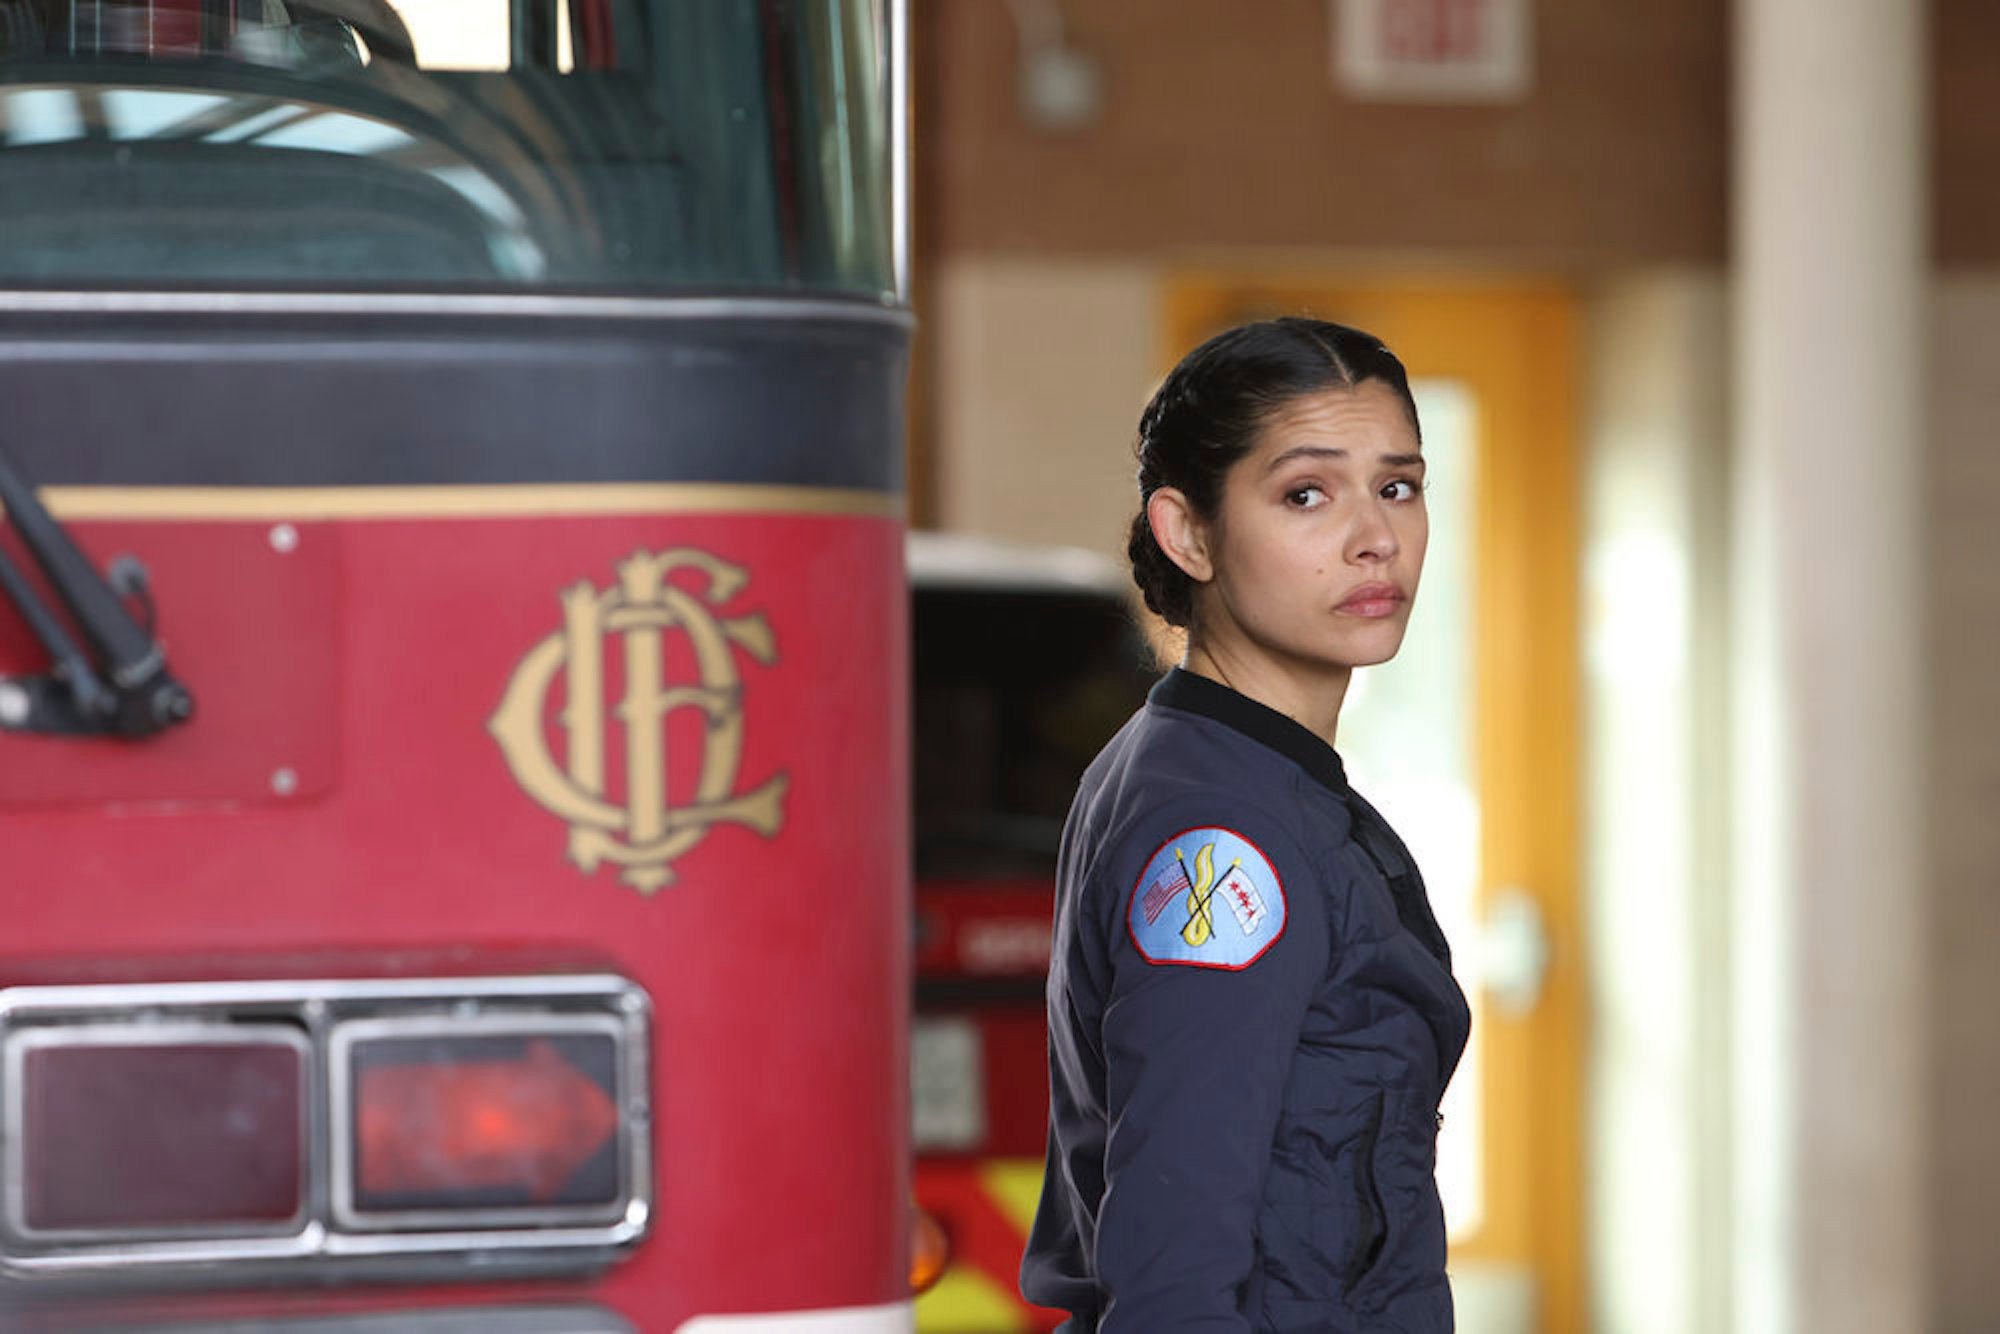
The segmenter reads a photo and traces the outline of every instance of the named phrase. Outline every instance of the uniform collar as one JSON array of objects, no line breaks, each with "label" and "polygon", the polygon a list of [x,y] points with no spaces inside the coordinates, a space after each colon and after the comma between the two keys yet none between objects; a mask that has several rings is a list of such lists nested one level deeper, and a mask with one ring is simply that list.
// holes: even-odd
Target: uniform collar
[{"label": "uniform collar", "polygon": [[1150,690],[1149,702],[1210,718],[1289,758],[1330,791],[1343,797],[1349,792],[1342,762],[1336,750],[1307,728],[1275,710],[1207,677],[1174,667]]}]

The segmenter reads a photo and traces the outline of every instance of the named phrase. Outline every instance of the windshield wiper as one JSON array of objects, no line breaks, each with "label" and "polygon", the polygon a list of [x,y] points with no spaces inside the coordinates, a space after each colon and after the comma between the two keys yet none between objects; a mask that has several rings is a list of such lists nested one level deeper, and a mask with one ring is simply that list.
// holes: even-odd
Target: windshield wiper
[{"label": "windshield wiper", "polygon": [[[52,734],[146,737],[191,719],[195,707],[189,690],[169,673],[164,652],[150,630],[134,619],[117,590],[92,565],[39,500],[4,448],[0,448],[0,505],[88,645],[90,653],[78,645],[5,550],[0,547],[0,590],[16,607],[51,660],[47,676],[0,678],[0,729]],[[143,568],[132,562],[135,586],[143,587]]]}]

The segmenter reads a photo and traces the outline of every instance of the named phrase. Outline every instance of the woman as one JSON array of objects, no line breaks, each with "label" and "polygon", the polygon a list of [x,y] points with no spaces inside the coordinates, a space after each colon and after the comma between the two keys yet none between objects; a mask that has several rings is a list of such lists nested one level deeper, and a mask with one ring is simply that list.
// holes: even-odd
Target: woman
[{"label": "woman", "polygon": [[1428,537],[1418,421],[1403,366],[1375,338],[1335,324],[1283,318],[1235,328],[1198,347],[1165,379],[1139,424],[1141,511],[1132,526],[1129,554],[1149,607],[1189,633],[1186,656],[1087,770],[1064,831],[1050,985],[1051,1132],[1046,1181],[1022,1272],[1028,1299],[1072,1312],[1067,1331],[1440,1331],[1452,1328],[1443,1218],[1433,1176],[1439,1100],[1468,1038],[1469,1014],[1418,874],[1399,838],[1347,784],[1333,739],[1352,669],[1388,660],[1401,644]]}]

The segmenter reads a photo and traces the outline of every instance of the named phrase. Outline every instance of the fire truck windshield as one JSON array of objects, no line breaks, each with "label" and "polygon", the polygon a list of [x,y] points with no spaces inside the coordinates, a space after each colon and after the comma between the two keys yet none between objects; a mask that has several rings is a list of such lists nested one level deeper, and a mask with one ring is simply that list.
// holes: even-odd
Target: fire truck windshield
[{"label": "fire truck windshield", "polygon": [[884,0],[753,3],[742,0],[0,0],[0,284],[228,288],[555,290],[816,289],[879,297],[893,288],[885,145],[888,132]]},{"label": "fire truck windshield", "polygon": [[1151,680],[1150,663],[1121,594],[1072,588],[966,587],[928,582],[917,569],[913,619],[915,851],[919,881],[975,882],[995,878],[1053,875],[1059,833],[1078,779],[1094,754],[1142,701]]}]

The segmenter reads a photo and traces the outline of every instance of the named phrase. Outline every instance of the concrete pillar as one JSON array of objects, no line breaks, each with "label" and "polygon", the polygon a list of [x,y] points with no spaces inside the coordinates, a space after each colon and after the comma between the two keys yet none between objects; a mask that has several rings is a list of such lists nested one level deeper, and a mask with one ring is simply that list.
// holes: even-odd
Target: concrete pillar
[{"label": "concrete pillar", "polygon": [[1586,790],[1597,794],[1585,824],[1590,1028],[1587,1271],[1594,1329],[1621,1334],[1723,1334],[1732,1327],[1729,1144],[1729,989],[1717,981],[1729,964],[1727,806],[1728,737],[1723,715],[1728,691],[1728,304],[1720,274],[1662,270],[1624,275],[1598,285],[1589,302],[1586,529]]},{"label": "concrete pillar", "polygon": [[1924,52],[1922,0],[1737,0],[1735,221],[1737,415],[1733,537],[1734,1139],[1735,1325],[1744,1334],[1905,1330],[1925,1328],[1923,924],[1930,887],[1921,843],[1925,264]]}]

